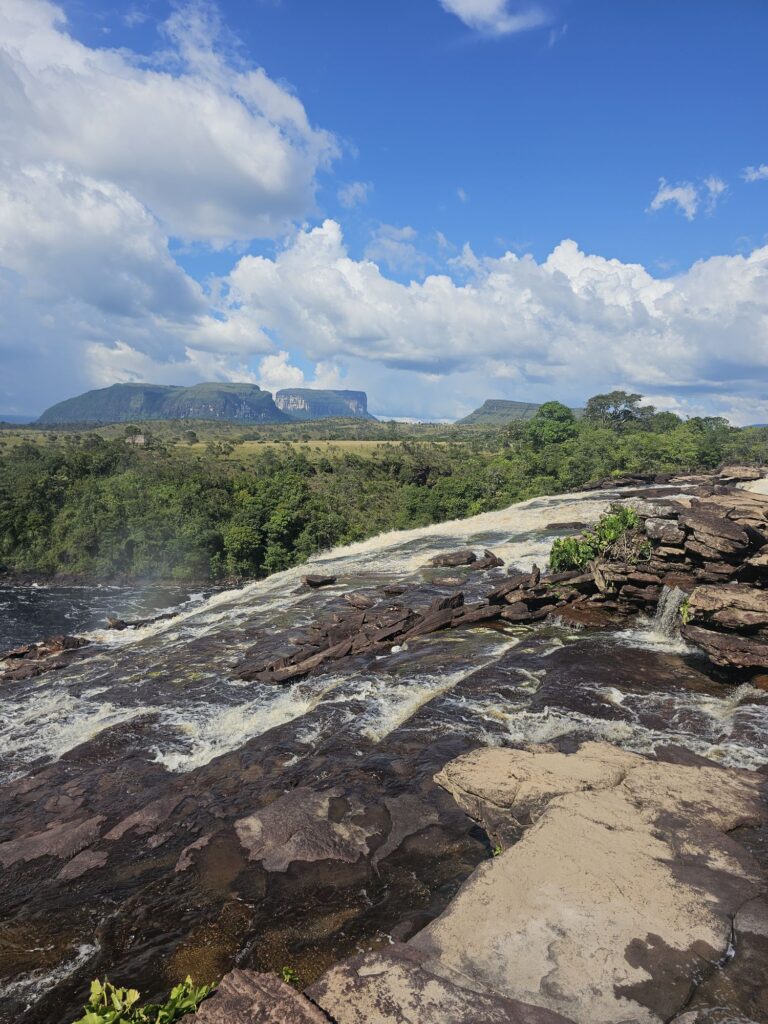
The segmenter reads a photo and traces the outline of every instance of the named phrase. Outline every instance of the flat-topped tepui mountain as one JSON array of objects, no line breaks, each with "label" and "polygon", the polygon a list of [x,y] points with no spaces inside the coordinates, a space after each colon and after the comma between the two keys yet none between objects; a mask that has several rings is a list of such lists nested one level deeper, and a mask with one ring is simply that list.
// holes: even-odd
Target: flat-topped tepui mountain
[{"label": "flat-topped tepui mountain", "polygon": [[278,391],[275,396],[275,403],[279,409],[294,419],[310,420],[337,417],[348,417],[368,419],[375,419],[367,410],[367,395],[364,391],[342,390],[328,390],[301,388],[292,388]]},{"label": "flat-topped tepui mountain", "polygon": [[137,383],[125,383],[91,391],[58,403],[45,410],[37,422],[46,425],[73,423],[96,423],[101,424],[132,421],[185,419],[216,420],[250,423],[273,423],[341,417],[372,418],[367,411],[367,397],[365,392],[294,389],[278,392],[276,402],[271,393],[249,383],[202,383],[188,387]]},{"label": "flat-topped tepui mountain", "polygon": [[138,383],[126,383],[92,391],[56,404],[43,412],[38,421],[43,424],[82,423],[108,423],[140,420],[195,419],[253,422],[286,422],[289,418],[276,407],[271,394],[252,384],[205,383],[187,387]]},{"label": "flat-topped tepui mountain", "polygon": [[[461,425],[500,426],[516,420],[529,420],[533,418],[540,407],[540,404],[498,399],[487,399],[482,406],[456,422]],[[572,409],[574,414],[578,419],[583,413],[582,409]]]}]

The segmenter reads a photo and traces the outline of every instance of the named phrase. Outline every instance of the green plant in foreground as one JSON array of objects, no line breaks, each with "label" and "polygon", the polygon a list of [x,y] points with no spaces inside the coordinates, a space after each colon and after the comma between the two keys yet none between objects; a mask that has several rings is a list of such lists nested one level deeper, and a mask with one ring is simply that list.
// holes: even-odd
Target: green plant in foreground
[{"label": "green plant in foreground", "polygon": [[[554,571],[583,570],[593,561],[614,545],[628,532],[638,526],[638,516],[636,511],[628,506],[612,505],[610,512],[603,515],[594,528],[585,532],[581,537],[568,537],[554,540],[550,555],[550,566]],[[640,554],[645,554],[641,549]]]},{"label": "green plant in foreground", "polygon": [[281,976],[284,983],[296,986],[300,985],[300,979],[297,971],[289,966],[284,966],[281,971]]},{"label": "green plant in foreground", "polygon": [[195,986],[188,975],[185,981],[174,987],[165,1003],[139,1006],[140,993],[137,989],[119,988],[108,981],[92,980],[89,1001],[84,1007],[84,1015],[72,1024],[172,1024],[190,1013],[194,1013],[202,1002],[214,989],[216,985]]},{"label": "green plant in foreground", "polygon": [[491,854],[494,857],[498,857],[503,851],[503,850],[500,844],[496,844],[492,849]]},{"label": "green plant in foreground", "polygon": [[679,608],[679,612],[683,625],[688,625],[690,618],[690,595],[687,595],[681,603]]}]

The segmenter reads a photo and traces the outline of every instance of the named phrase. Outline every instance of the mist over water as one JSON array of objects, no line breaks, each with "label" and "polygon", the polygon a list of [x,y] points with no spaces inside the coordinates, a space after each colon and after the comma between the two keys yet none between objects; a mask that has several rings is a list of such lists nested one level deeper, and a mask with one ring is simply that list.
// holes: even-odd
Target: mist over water
[{"label": "mist over water", "polygon": [[107,616],[118,615],[127,619],[146,618],[185,604],[201,604],[209,590],[176,585],[155,583],[123,585],[98,583],[66,584],[49,583],[12,584],[0,582],[0,653],[19,645],[63,633],[82,634],[104,627]]}]

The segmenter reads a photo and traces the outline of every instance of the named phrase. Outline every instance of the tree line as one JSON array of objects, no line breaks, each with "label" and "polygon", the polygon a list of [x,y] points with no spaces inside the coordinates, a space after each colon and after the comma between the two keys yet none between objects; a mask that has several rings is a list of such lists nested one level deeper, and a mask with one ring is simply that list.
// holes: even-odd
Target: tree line
[{"label": "tree line", "polygon": [[64,435],[40,445],[25,441],[0,455],[0,570],[11,573],[70,574],[96,578],[218,580],[258,577],[296,565],[317,551],[360,540],[386,530],[416,527],[497,509],[523,499],[577,489],[604,477],[638,473],[689,472],[713,468],[725,461],[768,463],[768,428],[737,429],[715,417],[683,419],[642,404],[640,395],[615,392],[590,399],[580,420],[560,402],[546,403],[532,419],[482,433],[450,429],[441,443],[408,439],[361,454],[331,448],[320,457],[289,444],[240,457],[231,445],[210,446],[203,452],[157,443],[148,449],[95,433]]}]

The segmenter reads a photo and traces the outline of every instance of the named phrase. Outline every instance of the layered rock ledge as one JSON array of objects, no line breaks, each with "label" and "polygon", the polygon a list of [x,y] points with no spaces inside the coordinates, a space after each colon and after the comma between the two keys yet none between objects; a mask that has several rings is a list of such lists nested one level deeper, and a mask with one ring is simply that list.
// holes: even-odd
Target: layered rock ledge
[{"label": "layered rock ledge", "polygon": [[333,967],[301,996],[239,971],[202,1010],[203,1021],[273,1021],[275,1004],[286,1007],[281,1020],[314,1023],[320,1019],[345,1024],[699,1024],[768,1020],[768,877],[754,850],[756,837],[768,827],[765,778],[745,771],[727,770],[684,754],[684,762],[653,760],[592,741],[570,755],[545,748],[531,750],[481,749],[449,762],[435,779],[471,817],[493,834],[522,837],[474,872],[444,913],[406,943],[357,957]]}]

